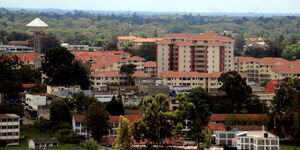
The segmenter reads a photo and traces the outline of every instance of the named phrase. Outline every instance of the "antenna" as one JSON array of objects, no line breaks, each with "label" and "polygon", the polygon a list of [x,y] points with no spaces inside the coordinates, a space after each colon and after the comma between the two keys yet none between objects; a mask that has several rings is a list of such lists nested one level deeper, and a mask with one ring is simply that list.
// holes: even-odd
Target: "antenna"
[{"label": "antenna", "polygon": [[35,63],[34,61],[35,68],[40,68],[41,66],[41,60],[40,56],[41,52],[41,36],[40,38],[41,32],[42,32],[48,28],[49,27],[45,22],[44,23],[41,19],[37,18],[35,19],[25,26],[28,27],[34,32],[34,47],[36,56],[35,59]]}]

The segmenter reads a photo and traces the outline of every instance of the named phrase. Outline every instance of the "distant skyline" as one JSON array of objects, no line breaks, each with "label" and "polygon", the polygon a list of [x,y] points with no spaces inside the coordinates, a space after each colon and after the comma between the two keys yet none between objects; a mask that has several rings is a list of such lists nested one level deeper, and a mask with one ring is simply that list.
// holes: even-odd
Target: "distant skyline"
[{"label": "distant skyline", "polygon": [[0,0],[0,7],[21,8],[49,9],[47,8],[75,10],[89,10],[112,11],[140,11],[163,12],[205,12],[212,13],[210,12],[239,13],[300,13],[300,0]]}]

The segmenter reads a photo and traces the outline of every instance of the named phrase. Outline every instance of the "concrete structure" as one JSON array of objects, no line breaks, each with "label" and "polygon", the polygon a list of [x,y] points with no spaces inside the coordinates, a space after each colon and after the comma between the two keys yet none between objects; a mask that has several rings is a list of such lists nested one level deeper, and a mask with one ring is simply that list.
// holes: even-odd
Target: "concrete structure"
[{"label": "concrete structure", "polygon": [[144,72],[150,75],[151,76],[155,77],[157,74],[157,69],[156,62],[152,61],[148,61],[144,63]]},{"label": "concrete structure", "polygon": [[287,77],[300,77],[300,60],[290,61],[286,60],[282,58],[277,58],[267,57],[263,58],[243,57],[235,57],[235,70],[239,72],[247,74],[249,82],[250,81],[252,81],[260,83],[264,83],[271,80],[281,80]]},{"label": "concrete structure", "polygon": [[83,137],[85,138],[83,139],[89,139],[91,136],[89,132],[88,134],[86,123],[86,119],[85,115],[74,115],[72,119],[72,128],[74,132]]},{"label": "concrete structure", "polygon": [[89,45],[71,45],[68,43],[63,43],[62,42],[61,47],[63,47],[70,51],[89,51],[90,48]]},{"label": "concrete structure", "polygon": [[[209,93],[216,93],[220,92],[217,90],[221,87],[221,83],[219,83],[217,79],[223,73],[221,72],[208,73],[190,72],[180,72],[168,71],[164,71],[166,72],[161,72],[158,76],[161,80],[162,78],[162,84],[165,85],[175,87],[188,87],[192,88],[201,87],[207,91]],[[243,74],[240,75],[247,81],[247,77]]]},{"label": "concrete structure", "polygon": [[276,136],[270,133],[263,131],[244,131],[246,132],[242,132],[236,133],[236,137],[233,141],[232,145],[233,147],[237,147],[238,150],[250,149],[253,150],[279,150],[279,137]]},{"label": "concrete structure", "polygon": [[58,147],[58,139],[56,138],[32,138],[34,139],[30,139],[28,145],[29,145],[29,149],[31,150],[36,149],[44,149]]},{"label": "concrete structure", "polygon": [[14,114],[0,114],[0,139],[1,141],[5,141],[7,145],[19,145],[20,133],[20,118],[18,115]]},{"label": "concrete structure", "polygon": [[11,52],[34,52],[34,48],[32,47],[25,46],[15,45],[0,45],[0,51]]},{"label": "concrete structure", "polygon": [[207,32],[203,34],[169,34],[164,37],[163,40],[156,42],[157,46],[157,69],[158,73],[166,71],[190,72],[194,72],[209,73],[218,72],[229,71],[234,69],[234,57],[233,53],[234,45],[234,40],[228,37],[219,35],[211,32]]},{"label": "concrete structure", "polygon": [[47,93],[50,94],[55,95],[61,97],[65,97],[73,95],[71,94],[79,93],[83,93],[84,95],[91,96],[92,94],[91,95],[91,90],[81,90],[81,87],[79,85],[65,86],[49,86],[48,84],[47,89]]}]

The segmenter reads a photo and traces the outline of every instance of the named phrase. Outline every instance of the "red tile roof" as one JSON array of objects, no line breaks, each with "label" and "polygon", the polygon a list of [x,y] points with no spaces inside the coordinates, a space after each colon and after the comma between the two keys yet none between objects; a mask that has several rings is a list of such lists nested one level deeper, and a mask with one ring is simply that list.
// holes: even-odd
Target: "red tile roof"
[{"label": "red tile roof", "polygon": [[131,76],[134,77],[150,77],[150,75],[141,71],[135,71],[133,75]]},{"label": "red tile roof", "polygon": [[[141,117],[141,115],[124,115],[124,117],[128,119],[130,123],[133,123],[138,121]],[[110,123],[114,122],[118,122],[120,117],[121,116],[110,116],[109,122],[112,122]]]},{"label": "red tile roof", "polygon": [[134,42],[148,43],[152,43],[162,40],[162,38],[137,38],[132,41]]},{"label": "red tile roof", "polygon": [[30,88],[36,85],[37,84],[22,84],[23,88]]},{"label": "red tile roof", "polygon": [[134,57],[130,57],[125,60],[140,60],[144,61],[145,59],[141,57],[137,56],[132,56]]},{"label": "red tile roof", "polygon": [[210,123],[209,122],[208,127],[210,130],[219,131],[225,131],[225,128],[223,123]]},{"label": "red tile roof", "polygon": [[177,34],[169,34],[164,37],[165,38],[169,39],[176,38],[192,39],[201,40],[215,40],[228,41],[232,41],[234,40],[226,36],[222,36],[212,32],[205,32],[207,33],[199,34],[187,34],[183,33]]},{"label": "red tile roof", "polygon": [[27,41],[11,41],[7,44],[12,45],[17,45],[28,46],[29,44],[29,42]]},{"label": "red tile roof", "polygon": [[97,72],[91,73],[91,76],[96,77],[119,77],[122,75],[117,71],[99,71]]},{"label": "red tile roof", "polygon": [[25,53],[27,54],[23,53],[22,54],[20,53],[16,54],[15,54],[20,60],[21,61],[34,61],[36,57],[36,54],[34,53]]},{"label": "red tile roof", "polygon": [[131,36],[120,36],[116,38],[119,40],[130,40],[137,39],[139,37]]},{"label": "red tile roof", "polygon": [[156,62],[154,61],[148,61],[144,63],[144,67],[156,67]]},{"label": "red tile roof", "polygon": [[247,116],[253,118],[267,117],[267,115],[265,114],[212,114],[210,118],[211,121],[225,121],[225,120],[228,116],[233,115],[237,117],[245,117]]},{"label": "red tile roof", "polygon": [[73,118],[74,116],[74,121],[77,123],[85,123],[86,121],[86,116],[84,115],[74,115]]}]

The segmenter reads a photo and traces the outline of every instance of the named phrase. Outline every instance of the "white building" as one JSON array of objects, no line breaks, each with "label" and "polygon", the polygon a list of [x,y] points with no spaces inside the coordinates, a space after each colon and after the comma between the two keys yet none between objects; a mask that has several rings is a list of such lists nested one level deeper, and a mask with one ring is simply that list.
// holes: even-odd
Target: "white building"
[{"label": "white building", "polygon": [[227,145],[235,147],[239,150],[251,149],[252,150],[279,150],[279,138],[276,136],[272,134],[265,131],[216,131],[215,134],[216,140],[216,144],[219,145]]},{"label": "white building", "polygon": [[63,43],[62,42],[61,47],[64,47],[68,49],[66,50],[73,51],[80,51],[85,50],[83,51],[88,51],[90,47],[88,46],[90,45],[71,45],[68,43]]},{"label": "white building", "polygon": [[28,144],[29,146],[29,148],[30,150],[35,149],[44,149],[49,148],[58,147],[58,139],[56,138],[33,138],[35,139],[31,139]]},{"label": "white building", "polygon": [[7,145],[19,145],[20,133],[20,118],[18,115],[14,114],[0,114],[0,139],[1,141],[5,141]]},{"label": "white building", "polygon": [[86,138],[87,139],[89,139],[91,135],[88,133],[86,123],[86,116],[84,115],[74,115],[72,119],[72,127],[73,131],[79,135],[80,135]]}]

